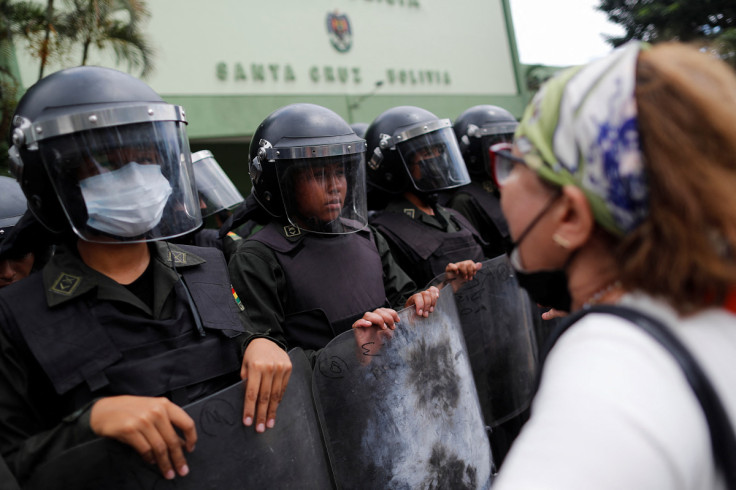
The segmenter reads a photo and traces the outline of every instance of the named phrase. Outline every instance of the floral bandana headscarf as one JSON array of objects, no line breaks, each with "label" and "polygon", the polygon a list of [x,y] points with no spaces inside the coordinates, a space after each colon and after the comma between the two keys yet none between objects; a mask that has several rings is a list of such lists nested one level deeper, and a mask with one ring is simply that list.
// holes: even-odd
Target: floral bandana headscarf
[{"label": "floral bandana headscarf", "polygon": [[640,50],[647,48],[646,44],[632,42],[589,64],[567,70],[547,82],[540,90],[527,108],[515,135],[515,143],[528,165],[543,178],[557,185],[574,185],[585,192],[596,220],[601,226],[618,235],[626,234],[636,227],[648,215],[648,189],[637,123],[637,110],[634,93],[636,62]]}]

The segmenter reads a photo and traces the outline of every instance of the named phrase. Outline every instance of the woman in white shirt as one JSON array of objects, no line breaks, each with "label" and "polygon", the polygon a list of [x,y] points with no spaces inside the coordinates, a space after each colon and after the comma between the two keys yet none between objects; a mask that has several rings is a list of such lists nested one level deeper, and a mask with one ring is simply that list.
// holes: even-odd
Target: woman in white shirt
[{"label": "woman in white shirt", "polygon": [[[653,46],[632,42],[587,65],[566,71],[544,85],[527,109],[511,145],[494,147],[494,169],[514,245],[511,256],[519,281],[539,303],[564,311],[576,311],[598,303],[628,306],[664,322],[695,357],[723,402],[732,427],[736,427],[736,317],[729,306],[736,279],[736,76],[726,64],[685,45],[670,43]],[[706,415],[674,356],[634,323],[616,315],[591,311],[564,333],[548,355],[529,419],[502,466],[494,489],[725,489],[723,474],[715,463]]]}]

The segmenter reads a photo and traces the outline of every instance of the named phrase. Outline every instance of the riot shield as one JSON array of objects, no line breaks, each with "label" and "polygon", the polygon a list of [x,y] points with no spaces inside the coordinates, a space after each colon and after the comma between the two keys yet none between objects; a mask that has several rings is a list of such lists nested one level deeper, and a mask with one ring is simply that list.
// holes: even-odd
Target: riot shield
[{"label": "riot shield", "polygon": [[169,481],[162,478],[157,466],[147,465],[133,449],[110,439],[100,439],[76,447],[38,468],[25,488],[44,490],[53,489],[198,489],[263,488],[276,489],[333,488],[331,473],[311,395],[311,367],[302,349],[295,349],[289,353],[293,366],[289,386],[279,407],[276,427],[258,435],[252,427],[244,427],[242,423],[244,388],[242,382],[185,407],[196,423],[198,434],[196,450],[186,456],[190,471],[190,475]]},{"label": "riot shield", "polygon": [[[473,280],[459,284],[452,284],[461,323],[480,403],[485,421],[490,429],[490,438],[496,465],[500,465],[510,445],[528,416],[528,409],[533,393],[537,370],[538,351],[535,336],[535,320],[541,313],[530,300],[527,293],[519,286],[507,257],[503,255],[492,259],[485,261]],[[445,276],[440,276],[432,283],[442,283]]]},{"label": "riot shield", "polygon": [[313,389],[338,488],[347,489],[369,488],[384,489],[466,489],[489,488],[492,477],[492,457],[482,418],[451,289],[447,288],[441,294],[434,312],[427,319],[417,317],[412,308],[400,312],[400,323],[395,331],[382,331],[376,328],[359,328],[336,337],[319,353],[313,375]]},{"label": "riot shield", "polygon": [[0,487],[4,490],[20,490],[20,487],[15,478],[15,477],[8,467],[4,459],[5,458],[0,457]]}]

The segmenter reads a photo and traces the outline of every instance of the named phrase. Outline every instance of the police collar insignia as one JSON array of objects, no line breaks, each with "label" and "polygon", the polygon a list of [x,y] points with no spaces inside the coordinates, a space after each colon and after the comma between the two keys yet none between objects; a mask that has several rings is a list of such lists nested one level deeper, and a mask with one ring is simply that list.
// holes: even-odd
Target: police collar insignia
[{"label": "police collar insignia", "polygon": [[49,291],[66,296],[71,296],[81,283],[82,281],[81,277],[65,273],[61,273],[51,286]]},{"label": "police collar insignia", "polygon": [[292,237],[301,235],[301,229],[297,227],[292,225],[288,225],[283,227],[284,235],[287,237]]},{"label": "police collar insignia", "polygon": [[168,258],[170,262],[172,258],[172,256],[175,263],[175,264],[180,265],[187,264],[187,255],[185,252],[176,250],[171,250]]}]

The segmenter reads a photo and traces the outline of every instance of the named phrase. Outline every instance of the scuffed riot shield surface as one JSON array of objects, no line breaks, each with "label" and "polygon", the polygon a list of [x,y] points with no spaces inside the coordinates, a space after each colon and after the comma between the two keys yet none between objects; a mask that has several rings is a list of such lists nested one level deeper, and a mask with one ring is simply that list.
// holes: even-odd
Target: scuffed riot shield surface
[{"label": "scuffed riot shield surface", "polygon": [[162,478],[157,467],[145,464],[139,455],[129,447],[111,440],[98,440],[76,447],[38,469],[26,488],[43,490],[54,489],[208,489],[261,488],[276,489],[333,488],[330,470],[311,396],[311,367],[303,351],[297,349],[290,352],[293,368],[288,388],[278,410],[277,426],[261,434],[242,425],[242,413],[244,390],[242,382],[185,408],[197,424],[198,438],[195,452],[186,455],[191,474],[168,481]]},{"label": "scuffed riot shield surface", "polygon": [[[486,424],[491,428],[491,440],[496,461],[499,465],[526,418],[526,411],[533,395],[538,353],[534,330],[535,316],[541,314],[529,298],[527,293],[519,286],[507,257],[503,255],[484,262],[474,279],[456,287],[455,298],[481,407]],[[445,278],[441,275],[434,283],[442,282]]]},{"label": "scuffed riot shield surface", "polygon": [[377,328],[357,329],[341,334],[320,352],[314,372],[314,390],[338,488],[349,489],[466,489],[489,488],[492,476],[492,457],[481,414],[451,289],[447,287],[442,291],[434,312],[427,318],[418,318],[411,308],[400,312],[400,324],[395,331],[381,331]]}]

